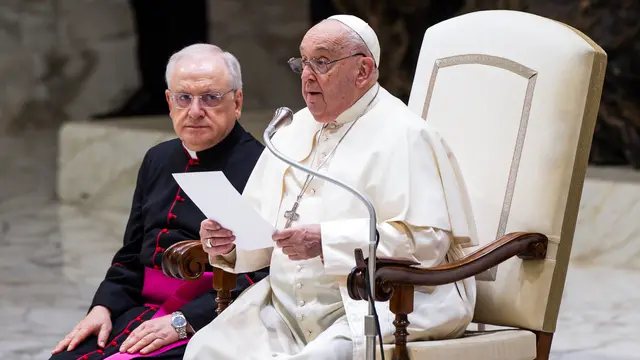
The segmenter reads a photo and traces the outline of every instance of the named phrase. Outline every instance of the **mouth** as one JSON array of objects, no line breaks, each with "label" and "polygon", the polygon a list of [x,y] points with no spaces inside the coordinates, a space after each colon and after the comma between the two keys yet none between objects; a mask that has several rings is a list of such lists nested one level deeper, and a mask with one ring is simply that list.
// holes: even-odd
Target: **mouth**
[{"label": "mouth", "polygon": [[306,94],[309,95],[314,96],[323,94],[321,92],[313,91],[306,91]]},{"label": "mouth", "polygon": [[201,125],[189,125],[185,126],[186,128],[195,129],[203,129],[208,127],[209,126]]}]

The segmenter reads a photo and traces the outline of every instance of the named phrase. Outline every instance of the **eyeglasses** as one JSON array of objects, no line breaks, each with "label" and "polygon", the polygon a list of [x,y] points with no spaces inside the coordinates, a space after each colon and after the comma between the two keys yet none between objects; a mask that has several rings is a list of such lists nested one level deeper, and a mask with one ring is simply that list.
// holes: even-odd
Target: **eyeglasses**
[{"label": "eyeglasses", "polygon": [[292,71],[298,74],[301,74],[303,70],[305,65],[309,65],[314,72],[318,74],[326,74],[329,69],[331,64],[356,56],[367,56],[362,53],[358,53],[341,58],[331,61],[324,59],[316,59],[304,60],[300,58],[291,58],[287,61]]},{"label": "eyeglasses", "polygon": [[222,101],[223,97],[227,94],[236,90],[237,89],[231,89],[224,93],[207,93],[199,95],[194,95],[186,93],[173,93],[171,96],[175,103],[178,108],[188,108],[192,105],[193,99],[199,99],[201,106],[208,108],[215,107],[219,105]]}]

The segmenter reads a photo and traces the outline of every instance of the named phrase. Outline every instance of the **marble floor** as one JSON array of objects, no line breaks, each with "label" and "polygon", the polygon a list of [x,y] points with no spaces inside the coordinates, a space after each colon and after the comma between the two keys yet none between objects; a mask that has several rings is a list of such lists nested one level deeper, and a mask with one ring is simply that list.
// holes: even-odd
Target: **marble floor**
[{"label": "marble floor", "polygon": [[[0,137],[0,161],[3,165],[0,180],[0,262],[0,342],[0,360],[47,360],[51,349],[75,324],[85,313],[94,291],[119,244],[127,214],[104,210],[57,204],[54,197],[57,141],[55,130]],[[557,331],[553,342],[552,360],[609,360],[640,359],[640,312],[636,311],[640,298],[640,270],[617,269],[580,264],[570,266]]]}]

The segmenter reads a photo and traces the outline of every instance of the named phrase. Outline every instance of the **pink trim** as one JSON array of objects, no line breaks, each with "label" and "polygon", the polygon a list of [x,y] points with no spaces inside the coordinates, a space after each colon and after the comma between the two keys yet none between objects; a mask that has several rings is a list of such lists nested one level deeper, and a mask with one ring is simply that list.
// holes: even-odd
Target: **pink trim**
[{"label": "pink trim", "polygon": [[[180,197],[181,188],[179,186],[176,195],[167,215],[167,224],[169,224],[173,218],[178,217],[172,213],[173,210],[177,201]],[[159,270],[159,267],[155,263],[155,259],[158,252],[164,250],[159,246],[160,236],[167,231],[162,231],[157,235],[156,242],[156,246],[154,252],[152,256],[152,263],[155,269]],[[197,162],[197,158],[194,163],[194,159],[190,159],[187,164],[185,168],[184,172],[187,172],[190,166],[196,162]],[[186,152],[186,149],[183,144],[183,148]]]},{"label": "pink trim", "polygon": [[152,256],[152,264],[154,267],[154,269],[157,265],[155,263],[156,253],[157,255],[158,251],[160,238],[160,236],[165,232],[161,230],[158,234],[156,238],[156,247]]},{"label": "pink trim", "polygon": [[[204,273],[198,280],[192,281],[179,280],[167,277],[162,271],[145,267],[145,275],[142,295],[151,303],[163,302],[152,318],[156,318],[170,314],[179,309],[187,303],[203,293],[212,289],[213,274],[209,272]],[[179,346],[188,343],[189,339],[185,339],[163,347],[151,353],[145,355],[137,353],[138,354],[119,353],[109,356],[104,360],[127,360],[139,357],[148,357],[157,355]]]},{"label": "pink trim", "polygon": [[121,345],[115,340],[121,337],[123,335],[127,335],[131,332],[129,329],[135,322],[139,322],[144,321],[140,318],[150,311],[155,310],[158,308],[156,307],[150,307],[152,308],[146,310],[141,313],[135,318],[129,322],[125,328],[121,333],[114,337],[112,341],[105,346],[105,348],[111,346],[116,346]]},{"label": "pink trim", "polygon": [[250,278],[248,274],[245,274],[245,278],[249,281],[250,285],[253,285],[254,283],[254,281]]}]

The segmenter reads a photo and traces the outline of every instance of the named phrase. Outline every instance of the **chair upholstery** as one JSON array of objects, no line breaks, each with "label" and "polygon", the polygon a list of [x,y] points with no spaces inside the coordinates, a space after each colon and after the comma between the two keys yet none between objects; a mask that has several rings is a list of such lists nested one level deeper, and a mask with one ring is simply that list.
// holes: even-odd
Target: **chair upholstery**
[{"label": "chair upholstery", "polygon": [[[536,358],[536,337],[534,333],[524,330],[506,330],[508,331],[482,332],[470,332],[461,338],[448,340],[408,343],[408,351],[410,359],[469,360],[530,360]],[[384,346],[385,354],[385,359],[392,359],[393,345]]]},{"label": "chair upholstery", "polygon": [[[603,84],[607,58],[605,52],[585,35],[567,25],[535,15],[515,11],[493,10],[467,14],[439,23],[426,31],[423,41],[408,105],[442,135],[455,156],[469,194],[478,236],[478,248],[484,247],[507,234],[517,232],[541,233],[548,238],[545,260],[527,261],[513,256],[477,278],[478,289],[474,322],[522,329],[466,336],[459,339],[409,343],[400,347],[400,358],[423,359],[469,358],[471,351],[474,359],[548,359],[552,335],[556,326],[591,143]],[[390,357],[393,346],[388,346],[384,352]]]},{"label": "chair upholstery", "polygon": [[499,265],[495,281],[479,281],[475,317],[476,322],[551,332],[555,329],[569,258],[578,209],[606,66],[606,53],[585,35],[561,23],[535,15],[512,11],[495,10],[471,13],[442,22],[428,29],[424,38],[408,105],[441,133],[455,154],[466,183],[481,245],[489,243],[509,232],[521,231],[544,233],[549,239],[546,261],[526,262],[514,257]]}]

